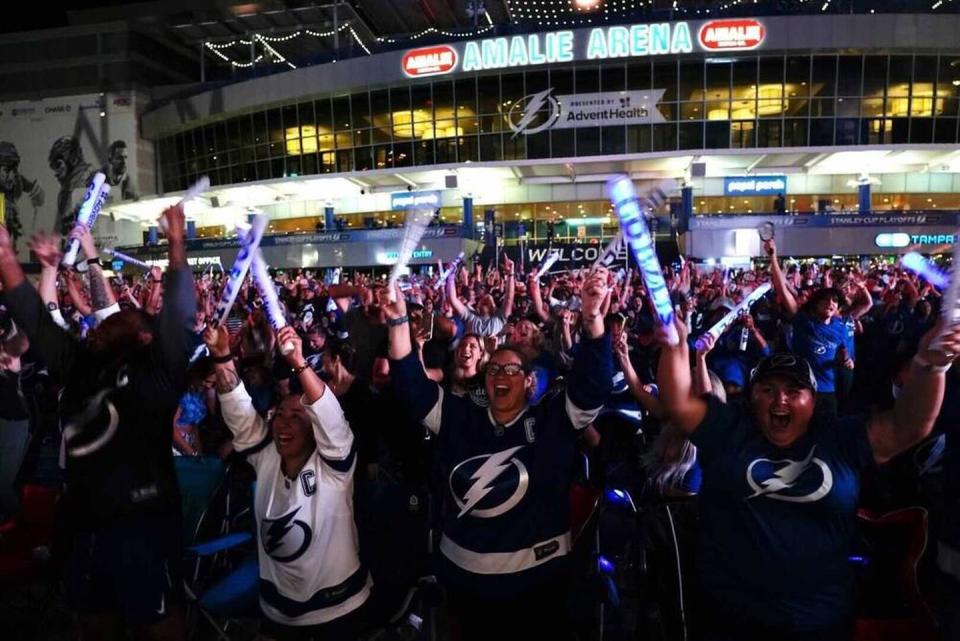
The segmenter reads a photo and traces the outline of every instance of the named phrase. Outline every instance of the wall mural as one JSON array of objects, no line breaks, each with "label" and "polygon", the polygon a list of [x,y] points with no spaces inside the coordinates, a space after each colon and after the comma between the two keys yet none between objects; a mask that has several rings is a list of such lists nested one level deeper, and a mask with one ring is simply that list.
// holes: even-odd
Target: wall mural
[{"label": "wall mural", "polygon": [[[25,257],[25,240],[36,230],[51,230],[66,235],[71,228],[90,179],[96,171],[103,172],[112,189],[104,210],[120,202],[136,200],[141,193],[155,193],[152,143],[139,139],[137,101],[133,95],[95,94],[52,99],[0,103],[0,192],[4,194],[5,221],[21,256]],[[116,241],[115,222],[108,214],[98,219],[93,234],[100,244],[107,245]]]}]

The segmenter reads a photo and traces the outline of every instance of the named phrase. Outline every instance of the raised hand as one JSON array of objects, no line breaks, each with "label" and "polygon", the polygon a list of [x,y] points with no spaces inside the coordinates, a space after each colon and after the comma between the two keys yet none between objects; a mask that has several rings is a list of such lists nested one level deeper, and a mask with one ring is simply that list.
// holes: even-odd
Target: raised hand
[{"label": "raised hand", "polygon": [[99,256],[95,243],[89,228],[85,225],[76,225],[69,235],[69,240],[78,240],[86,258],[89,259],[98,258]]},{"label": "raised hand", "polygon": [[383,296],[380,306],[388,320],[394,320],[407,316],[406,302],[403,293],[400,289],[399,284],[396,284],[394,300],[390,301],[388,296]]},{"label": "raised hand", "polygon": [[229,333],[226,327],[222,325],[215,327],[209,324],[203,332],[203,340],[213,357],[223,357],[231,354]]},{"label": "raised hand", "polygon": [[931,344],[938,335],[945,330],[945,323],[942,318],[920,340],[918,351],[918,356],[933,366],[943,366],[952,363],[960,353],[960,325],[955,325],[946,329],[946,333],[940,341],[936,348],[931,348]]},{"label": "raised hand", "polygon": [[290,326],[286,326],[278,331],[276,337],[276,344],[281,346],[292,345],[292,349],[288,352],[282,354],[288,364],[295,368],[302,366],[305,362],[302,352],[302,340],[294,328]]},{"label": "raised hand", "polygon": [[38,232],[32,236],[28,243],[28,247],[34,252],[43,267],[56,269],[59,265],[62,258],[62,254],[59,249],[60,241],[58,236],[42,232]]}]

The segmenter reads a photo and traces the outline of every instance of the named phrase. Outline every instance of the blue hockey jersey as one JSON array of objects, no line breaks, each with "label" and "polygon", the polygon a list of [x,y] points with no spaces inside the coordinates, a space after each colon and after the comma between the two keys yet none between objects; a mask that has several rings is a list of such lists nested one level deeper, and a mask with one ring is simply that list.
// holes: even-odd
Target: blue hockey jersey
[{"label": "blue hockey jersey", "polygon": [[441,387],[427,378],[415,353],[391,364],[392,381],[398,396],[407,404],[413,416],[435,435],[435,450],[442,488],[435,488],[441,502],[440,576],[450,585],[473,593],[502,597],[526,591],[562,573],[571,544],[569,505],[569,489],[575,474],[577,432],[593,422],[611,389],[612,366],[610,338],[582,341],[564,392],[547,395],[537,404],[529,406],[507,425],[498,425],[489,410],[468,396],[458,397],[443,391]]}]

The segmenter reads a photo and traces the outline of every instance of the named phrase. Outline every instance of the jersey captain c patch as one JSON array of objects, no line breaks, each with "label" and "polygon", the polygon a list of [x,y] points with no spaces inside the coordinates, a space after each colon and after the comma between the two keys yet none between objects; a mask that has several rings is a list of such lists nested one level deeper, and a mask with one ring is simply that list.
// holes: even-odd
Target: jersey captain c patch
[{"label": "jersey captain c patch", "polygon": [[460,509],[457,519],[467,515],[479,518],[493,518],[506,513],[519,504],[526,494],[529,484],[529,476],[526,466],[515,455],[525,446],[517,446],[499,452],[471,457],[454,466],[449,478],[449,487],[455,502]]}]

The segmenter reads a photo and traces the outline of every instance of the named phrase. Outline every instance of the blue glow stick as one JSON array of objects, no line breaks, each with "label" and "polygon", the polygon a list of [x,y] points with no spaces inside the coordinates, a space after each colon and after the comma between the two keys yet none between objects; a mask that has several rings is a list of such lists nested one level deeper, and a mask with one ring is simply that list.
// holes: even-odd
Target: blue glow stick
[{"label": "blue glow stick", "polygon": [[253,218],[246,232],[242,231],[237,235],[241,243],[241,247],[226,281],[221,297],[210,324],[215,327],[224,323],[231,309],[252,262],[256,251],[259,246],[266,224],[267,216],[259,212]]},{"label": "blue glow stick", "polygon": [[114,249],[107,248],[102,251],[114,258],[123,262],[129,264],[139,267],[147,271],[151,270],[151,266],[145,262]]},{"label": "blue glow stick", "polygon": [[644,216],[644,209],[654,209],[666,201],[667,197],[660,185],[652,189],[642,198],[637,195],[632,181],[626,175],[610,180],[607,184],[607,192],[619,218],[621,230],[639,266],[644,283],[653,302],[655,310],[661,325],[666,329],[668,345],[677,345],[679,340],[674,323],[674,311],[670,296],[654,246],[653,238]]},{"label": "blue glow stick", "polygon": [[447,268],[443,270],[437,282],[434,287],[435,291],[443,287],[448,277],[452,274],[456,272],[463,260],[465,254],[461,250],[453,262],[449,264]]},{"label": "blue glow stick", "polygon": [[904,267],[925,279],[939,289],[944,290],[948,288],[950,281],[949,275],[939,269],[933,264],[917,252],[909,252],[902,257],[901,262]]},{"label": "blue glow stick", "polygon": [[[92,177],[85,196],[78,211],[74,229],[81,227],[91,229],[110,189],[109,185],[105,183],[105,175],[98,171]],[[76,261],[80,246],[79,240],[75,239],[69,242],[68,248],[61,263],[67,267],[72,267]]]}]

